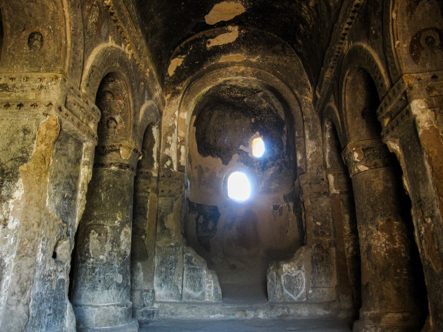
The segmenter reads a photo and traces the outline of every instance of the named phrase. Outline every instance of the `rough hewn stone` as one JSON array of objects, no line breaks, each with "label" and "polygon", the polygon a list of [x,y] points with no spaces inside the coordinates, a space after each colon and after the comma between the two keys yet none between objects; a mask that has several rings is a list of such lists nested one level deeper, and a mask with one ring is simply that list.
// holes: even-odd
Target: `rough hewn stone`
[{"label": "rough hewn stone", "polygon": [[[443,171],[443,82],[443,7],[440,0],[324,0],[276,1],[55,0],[13,0],[0,3],[0,331],[136,331],[139,324],[162,317],[276,318],[340,316],[355,320],[354,331],[443,331]],[[225,183],[231,171],[246,171],[251,181],[252,197],[244,203],[230,200]],[[251,141],[259,136],[265,141],[266,153],[257,159],[251,152]]]},{"label": "rough hewn stone", "polygon": [[192,248],[186,247],[184,251],[184,265],[183,288],[183,300],[186,301],[209,302],[217,302],[222,300],[222,295],[221,290],[216,273],[208,269],[206,262],[203,258],[199,257]]}]

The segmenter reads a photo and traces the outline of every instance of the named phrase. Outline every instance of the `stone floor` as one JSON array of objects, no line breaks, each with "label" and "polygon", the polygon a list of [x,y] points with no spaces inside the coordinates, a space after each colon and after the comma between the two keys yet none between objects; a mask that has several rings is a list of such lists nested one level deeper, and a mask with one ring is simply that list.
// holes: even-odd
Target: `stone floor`
[{"label": "stone floor", "polygon": [[141,326],[140,331],[147,332],[179,332],[207,332],[205,331],[214,332],[266,332],[270,331],[275,332],[293,331],[302,332],[351,332],[345,321],[333,319],[304,319],[292,320],[260,319],[238,320],[188,320],[166,319],[160,319],[154,321],[147,325]]}]

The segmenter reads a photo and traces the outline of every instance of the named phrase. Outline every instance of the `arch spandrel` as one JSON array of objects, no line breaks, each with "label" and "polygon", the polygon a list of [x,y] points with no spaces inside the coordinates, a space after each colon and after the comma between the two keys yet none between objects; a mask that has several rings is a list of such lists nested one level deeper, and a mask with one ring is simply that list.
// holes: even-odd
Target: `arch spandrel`
[{"label": "arch spandrel", "polygon": [[391,47],[401,74],[405,74],[420,73],[426,71],[440,70],[443,66],[443,2],[439,0],[391,0],[391,8],[392,14],[390,17]]}]

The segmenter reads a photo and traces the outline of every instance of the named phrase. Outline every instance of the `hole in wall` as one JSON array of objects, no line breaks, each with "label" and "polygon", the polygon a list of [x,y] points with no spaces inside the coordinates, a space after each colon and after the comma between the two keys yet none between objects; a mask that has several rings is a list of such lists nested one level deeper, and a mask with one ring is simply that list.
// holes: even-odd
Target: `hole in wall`
[{"label": "hole in wall", "polygon": [[239,171],[235,171],[230,174],[227,179],[227,189],[228,197],[233,200],[239,202],[243,202],[249,199],[251,195],[251,185],[248,176],[243,172]]},{"label": "hole in wall", "polygon": [[28,37],[28,48],[33,51],[38,51],[42,48],[43,44],[43,40],[44,40],[43,36],[40,32],[36,31],[33,32],[32,31]]},{"label": "hole in wall", "polygon": [[262,157],[265,152],[266,149],[265,144],[262,138],[260,137],[253,139],[252,144],[252,153],[254,157],[258,158]]}]

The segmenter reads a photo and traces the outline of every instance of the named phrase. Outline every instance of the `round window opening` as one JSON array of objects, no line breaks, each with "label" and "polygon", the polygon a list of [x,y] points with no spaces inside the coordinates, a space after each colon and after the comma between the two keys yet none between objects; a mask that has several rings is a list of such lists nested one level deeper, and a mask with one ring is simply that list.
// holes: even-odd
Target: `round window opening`
[{"label": "round window opening", "polygon": [[246,174],[242,172],[237,171],[232,173],[228,176],[227,185],[227,193],[229,198],[233,200],[241,202],[245,201],[250,198],[251,192],[251,187],[250,182]]},{"label": "round window opening", "polygon": [[257,158],[258,158],[262,157],[265,151],[265,144],[262,138],[260,137],[253,139],[252,144],[252,155]]}]

